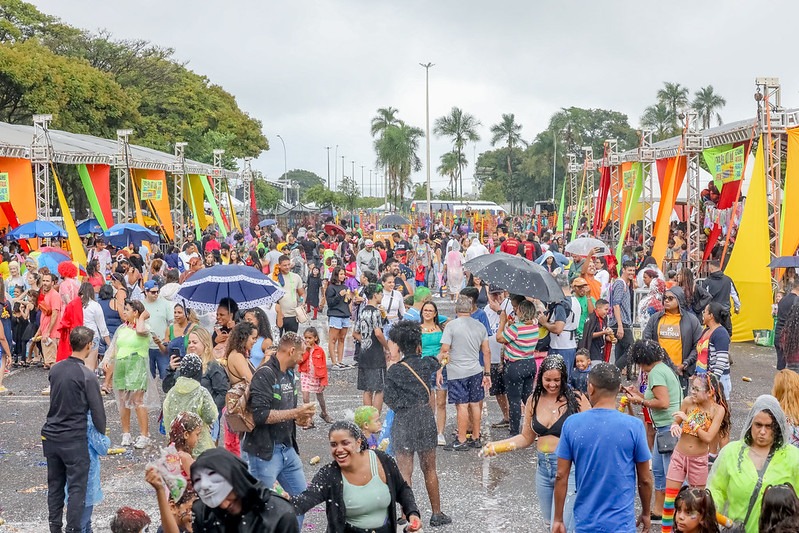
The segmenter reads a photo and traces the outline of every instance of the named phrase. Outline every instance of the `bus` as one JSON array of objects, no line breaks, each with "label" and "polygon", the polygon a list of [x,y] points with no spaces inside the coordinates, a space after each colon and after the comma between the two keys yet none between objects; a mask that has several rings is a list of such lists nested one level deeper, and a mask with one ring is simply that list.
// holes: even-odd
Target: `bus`
[{"label": "bus", "polygon": [[[444,212],[450,213],[458,215],[466,211],[486,212],[495,215],[503,215],[507,213],[504,208],[493,202],[481,201],[465,201],[461,202],[456,200],[450,201],[434,200],[430,202],[431,209],[435,214],[440,210]],[[411,204],[411,212],[425,214],[428,208],[426,200],[414,200]]]}]

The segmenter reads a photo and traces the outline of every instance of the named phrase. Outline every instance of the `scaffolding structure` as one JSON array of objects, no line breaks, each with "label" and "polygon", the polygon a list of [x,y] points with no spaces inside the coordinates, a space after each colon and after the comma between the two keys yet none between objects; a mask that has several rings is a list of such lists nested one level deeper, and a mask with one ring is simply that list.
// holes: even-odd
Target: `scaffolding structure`
[{"label": "scaffolding structure", "polygon": [[618,141],[615,139],[607,139],[605,142],[607,158],[607,163],[610,169],[610,185],[609,189],[611,201],[610,234],[610,242],[614,247],[624,236],[620,235],[622,215],[622,207],[620,199],[622,188],[622,184],[620,166],[621,161],[618,150]]},{"label": "scaffolding structure", "polygon": [[654,181],[652,164],[655,162],[655,151],[652,145],[652,138],[653,134],[652,130],[644,129],[641,133],[640,141],[638,151],[639,160],[642,164],[643,187],[642,191],[641,200],[645,206],[643,220],[643,234],[651,237],[654,227],[656,215],[654,208],[654,192],[653,187]]},{"label": "scaffolding structure", "polygon": [[222,200],[225,189],[223,181],[224,179],[223,156],[226,150],[220,149],[213,149],[213,158],[212,179],[213,195],[218,207],[222,209],[223,205]]},{"label": "scaffolding structure", "polygon": [[184,198],[184,187],[187,177],[187,173],[185,157],[185,148],[188,142],[175,142],[175,163],[172,170],[174,180],[173,199],[173,222],[175,229],[175,244],[180,248],[183,244],[185,235]]},{"label": "scaffolding structure", "polygon": [[699,161],[702,151],[706,148],[705,141],[701,131],[701,122],[697,111],[688,111],[685,115],[686,124],[683,135],[683,148],[686,159],[686,179],[687,199],[686,222],[686,238],[688,257],[694,257],[700,250],[700,236],[702,225],[702,216],[700,212],[700,193],[701,189],[700,178],[700,166]]},{"label": "scaffolding structure", "polygon": [[117,171],[117,210],[124,218],[124,223],[130,219],[128,197],[128,193],[130,189],[130,168],[130,154],[129,137],[132,133],[132,129],[119,129],[117,132],[117,153],[114,164]]},{"label": "scaffolding structure", "polygon": [[241,175],[242,179],[243,199],[244,206],[243,211],[243,220],[242,229],[250,227],[252,214],[251,211],[251,188],[253,185],[253,175],[251,165],[253,157],[245,157],[244,160],[243,170]]},{"label": "scaffolding structure", "polygon": [[568,193],[567,202],[568,206],[566,210],[567,212],[572,211],[571,224],[573,227],[579,220],[577,211],[579,180],[579,175],[582,171],[582,167],[577,163],[577,159],[575,153],[567,153],[567,179]]},{"label": "scaffolding structure", "polygon": [[592,219],[594,206],[595,178],[596,163],[594,160],[592,147],[585,145],[582,149],[584,154],[583,171],[583,177],[584,189],[583,193],[584,211],[584,215],[588,221],[590,227]]},{"label": "scaffolding structure", "polygon": [[53,115],[47,114],[33,115],[34,133],[31,149],[31,161],[33,165],[37,220],[51,220],[51,193],[50,164],[52,160],[52,149],[48,134],[48,127]]}]

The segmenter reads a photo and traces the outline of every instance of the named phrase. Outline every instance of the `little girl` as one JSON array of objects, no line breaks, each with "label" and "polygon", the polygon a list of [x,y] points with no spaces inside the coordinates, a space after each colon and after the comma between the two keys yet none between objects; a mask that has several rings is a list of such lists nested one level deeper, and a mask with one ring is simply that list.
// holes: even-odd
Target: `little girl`
[{"label": "little girl", "polygon": [[708,490],[699,488],[683,486],[675,500],[675,531],[683,533],[719,533],[716,510],[713,500]]},{"label": "little girl", "polygon": [[312,308],[313,310],[313,320],[316,320],[318,315],[320,300],[320,293],[322,285],[322,279],[320,270],[318,266],[313,266],[307,280],[306,297],[306,309],[309,314]]},{"label": "little girl", "polygon": [[171,426],[169,435],[171,444],[175,446],[181,461],[181,472],[187,483],[187,490],[192,487],[190,472],[190,468],[194,461],[192,453],[198,442],[204,424],[200,416],[194,413],[183,411],[174,420]]},{"label": "little girl", "polygon": [[[303,334],[306,347],[302,361],[299,366],[301,377],[301,387],[304,404],[309,402],[310,393],[315,393],[321,412],[320,416],[328,424],[333,422],[326,410],[326,405],[323,392],[328,383],[328,378],[325,352],[319,345],[319,336],[315,327],[308,327]],[[314,427],[313,421],[303,429],[309,429]]]}]

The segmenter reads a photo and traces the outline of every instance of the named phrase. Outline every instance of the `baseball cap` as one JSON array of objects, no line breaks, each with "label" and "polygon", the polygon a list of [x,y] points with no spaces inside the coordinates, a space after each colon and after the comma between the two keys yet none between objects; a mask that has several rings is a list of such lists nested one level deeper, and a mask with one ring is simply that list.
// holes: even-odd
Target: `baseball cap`
[{"label": "baseball cap", "polygon": [[494,284],[490,284],[488,293],[495,294],[503,292],[506,290]]},{"label": "baseball cap", "polygon": [[578,277],[572,282],[572,286],[575,287],[581,287],[588,286],[588,284],[586,280],[580,277]]},{"label": "baseball cap", "polygon": [[373,240],[369,239],[366,239],[364,243],[364,244],[366,247],[373,246],[374,244]]},{"label": "baseball cap", "polygon": [[158,287],[157,283],[153,280],[148,280],[144,285],[144,289],[147,291],[151,290]]}]

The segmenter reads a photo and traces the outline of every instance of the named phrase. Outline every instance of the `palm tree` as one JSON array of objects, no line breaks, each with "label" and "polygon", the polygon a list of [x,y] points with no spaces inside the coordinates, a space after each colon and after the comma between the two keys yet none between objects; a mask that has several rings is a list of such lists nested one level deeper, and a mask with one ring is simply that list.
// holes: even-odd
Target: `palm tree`
[{"label": "palm tree", "polygon": [[515,123],[515,114],[502,114],[502,122],[491,126],[492,139],[490,145],[495,146],[502,141],[508,148],[507,158],[508,176],[512,177],[513,173],[511,161],[512,153],[514,147],[520,145],[526,146],[527,144],[521,137],[521,133],[522,125]]},{"label": "palm tree", "polygon": [[657,92],[657,101],[667,106],[671,113],[672,117],[672,133],[676,132],[678,128],[677,121],[678,111],[688,105],[688,101],[689,91],[687,87],[684,87],[677,83],[664,82],[664,87]]},{"label": "palm tree", "polygon": [[[453,149],[458,155],[458,160],[460,163],[466,143],[479,141],[480,137],[477,132],[477,127],[482,124],[472,115],[463,111],[459,107],[453,107],[448,115],[440,117],[435,121],[433,131],[439,137],[443,136],[448,137],[452,140],[453,145]],[[462,198],[463,193],[462,182],[462,170],[464,165],[459,164],[457,178],[460,188],[460,195]]]},{"label": "palm tree", "polygon": [[711,84],[706,87],[701,88],[695,93],[695,97],[691,105],[694,110],[698,113],[703,125],[703,129],[710,128],[711,120],[715,117],[718,126],[722,124],[722,119],[719,112],[726,104],[726,99],[715,93]]},{"label": "palm tree", "polygon": [[468,163],[465,156],[461,153],[460,155],[455,150],[442,154],[440,158],[441,164],[438,166],[437,171],[441,176],[449,178],[449,187],[453,198],[455,198],[456,192],[458,171],[459,167],[465,167]]},{"label": "palm tree", "polygon": [[421,161],[418,154],[420,139],[424,137],[424,133],[420,128],[412,127],[399,120],[399,124],[388,125],[382,132],[381,136],[374,144],[379,164],[387,171],[390,192],[396,205],[400,205],[406,191],[411,191],[412,183],[410,179],[411,173],[421,169]]},{"label": "palm tree", "polygon": [[390,106],[386,108],[380,108],[377,110],[377,114],[371,121],[371,126],[370,130],[373,137],[381,135],[386,128],[392,125],[397,125],[400,121],[396,116],[399,110]]},{"label": "palm tree", "polygon": [[670,108],[663,103],[657,103],[646,108],[641,118],[641,125],[646,128],[653,130],[655,138],[658,141],[663,139],[671,133],[671,128],[674,121]]}]

